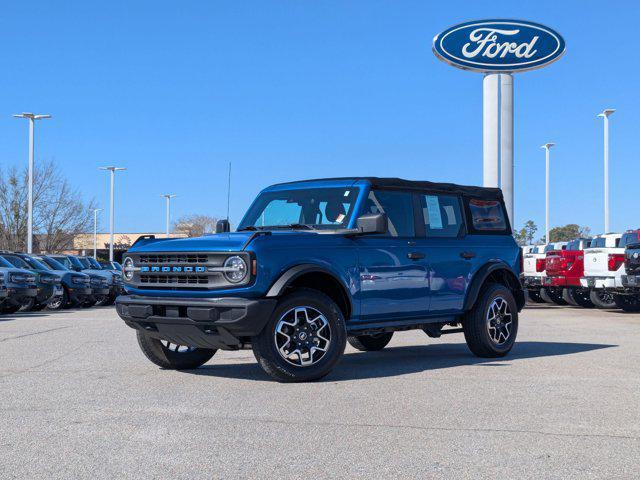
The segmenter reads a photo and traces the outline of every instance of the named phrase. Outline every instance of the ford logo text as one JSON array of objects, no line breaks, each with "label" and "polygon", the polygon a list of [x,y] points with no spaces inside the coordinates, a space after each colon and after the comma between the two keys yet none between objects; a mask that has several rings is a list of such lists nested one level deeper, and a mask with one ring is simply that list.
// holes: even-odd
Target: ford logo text
[{"label": "ford logo text", "polygon": [[140,272],[145,273],[156,273],[202,273],[206,272],[206,267],[200,266],[145,266],[140,268]]},{"label": "ford logo text", "polygon": [[533,22],[514,20],[483,20],[463,23],[449,28],[435,37],[433,41],[433,50],[436,56],[445,62],[462,69],[484,72],[516,72],[540,68],[560,58],[565,52],[565,41],[557,32],[545,26]]}]

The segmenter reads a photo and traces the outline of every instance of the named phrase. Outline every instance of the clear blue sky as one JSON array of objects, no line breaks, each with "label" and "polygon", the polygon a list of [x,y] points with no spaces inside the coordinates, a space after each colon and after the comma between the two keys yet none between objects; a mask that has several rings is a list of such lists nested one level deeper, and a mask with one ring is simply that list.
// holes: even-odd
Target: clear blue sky
[{"label": "clear blue sky", "polygon": [[638,207],[640,97],[637,2],[525,2],[285,1],[13,2],[5,3],[0,21],[2,72],[0,79],[0,165],[27,164],[27,122],[10,118],[13,113],[31,111],[55,115],[38,125],[37,159],[54,158],[74,185],[104,208],[108,206],[108,177],[96,167],[111,164],[129,167],[118,179],[117,226],[118,231],[162,231],[164,224],[162,192],[176,193],[174,216],[191,213],[225,215],[227,163],[233,162],[231,221],[235,224],[259,189],[274,182],[325,176],[374,175],[476,184],[482,183],[481,74],[459,71],[437,60],[431,52],[431,37],[453,23],[478,18],[523,18],[549,25],[566,37],[567,53],[561,60],[547,68],[515,76],[516,227],[531,217],[544,229],[544,153],[538,146],[551,140],[557,143],[552,156],[552,226],[574,222],[602,231],[602,120],[595,117],[605,106],[618,109],[611,120],[612,227],[617,230],[640,226]]}]

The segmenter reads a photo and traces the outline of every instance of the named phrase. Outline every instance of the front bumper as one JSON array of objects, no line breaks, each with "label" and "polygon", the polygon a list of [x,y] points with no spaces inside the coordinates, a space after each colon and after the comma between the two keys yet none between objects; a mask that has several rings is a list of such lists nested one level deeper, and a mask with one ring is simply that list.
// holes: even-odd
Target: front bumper
[{"label": "front bumper", "polygon": [[109,296],[111,292],[109,287],[103,287],[101,288],[97,287],[93,287],[91,288],[92,292],[92,295],[95,296],[100,295]]},{"label": "front bumper", "polygon": [[260,333],[268,321],[276,305],[277,299],[263,299],[253,300],[241,298],[188,298],[148,297],[136,295],[126,295],[116,298],[117,312],[127,325],[135,329],[144,331],[147,335],[181,345],[203,348],[232,350],[237,349],[251,337]]},{"label": "front bumper", "polygon": [[73,286],[71,287],[67,287],[67,291],[69,296],[69,300],[74,303],[84,303],[92,294],[92,289],[89,287],[77,287]]},{"label": "front bumper", "polygon": [[621,277],[621,281],[623,288],[628,289],[626,290],[640,291],[640,275],[624,275]]},{"label": "front bumper", "polygon": [[7,302],[12,305],[21,305],[25,303],[28,299],[32,297],[36,297],[38,293],[38,289],[34,286],[28,287],[22,287],[16,288],[10,287],[7,289],[8,295]]}]

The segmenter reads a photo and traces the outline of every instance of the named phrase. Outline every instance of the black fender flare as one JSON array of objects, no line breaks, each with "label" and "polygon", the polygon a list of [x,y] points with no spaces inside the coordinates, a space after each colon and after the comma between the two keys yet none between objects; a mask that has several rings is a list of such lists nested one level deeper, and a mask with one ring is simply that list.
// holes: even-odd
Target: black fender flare
[{"label": "black fender flare", "polygon": [[292,284],[295,279],[305,274],[317,272],[331,276],[344,290],[347,295],[348,291],[343,283],[334,273],[327,269],[315,264],[300,264],[285,270],[272,285],[265,295],[267,297],[276,297],[286,290],[287,287]]},{"label": "black fender flare", "polygon": [[499,261],[492,261],[482,266],[475,274],[468,289],[464,304],[464,311],[470,310],[475,304],[481,289],[486,280],[490,275],[499,271],[507,276],[514,287],[514,294],[519,311],[524,307],[525,301],[525,296],[519,279],[507,264]]}]

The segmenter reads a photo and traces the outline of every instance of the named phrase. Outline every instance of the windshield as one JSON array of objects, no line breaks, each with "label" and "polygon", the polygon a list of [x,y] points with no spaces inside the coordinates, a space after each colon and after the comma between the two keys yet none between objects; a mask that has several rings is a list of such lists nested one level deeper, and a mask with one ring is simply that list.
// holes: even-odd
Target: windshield
[{"label": "windshield", "polygon": [[31,257],[20,257],[29,264],[32,268],[42,270],[51,270],[51,268],[47,265],[35,258]]},{"label": "windshield", "polygon": [[53,259],[59,262],[65,266],[66,268],[71,270],[75,267],[72,263],[68,257],[50,257]]},{"label": "windshield", "polygon": [[31,266],[21,258],[17,256],[13,255],[3,255],[4,259],[6,260],[14,266],[18,268],[30,270],[33,270],[33,267]]},{"label": "windshield", "polygon": [[14,266],[2,257],[0,255],[0,267],[7,268],[14,268]]},{"label": "windshield", "polygon": [[82,258],[70,257],[73,264],[75,259],[78,263],[81,269],[91,269],[93,268],[89,262],[86,258]]},{"label": "windshield", "polygon": [[340,188],[315,188],[265,192],[259,195],[239,225],[238,230],[270,228],[298,228],[327,229],[346,228],[353,212],[356,200],[359,192],[357,188]]},{"label": "windshield", "polygon": [[69,270],[69,268],[61,263],[57,260],[49,257],[40,257],[39,260],[48,265],[51,269],[56,270]]},{"label": "windshield", "polygon": [[619,243],[619,247],[624,247],[632,243],[638,243],[640,240],[640,236],[638,231],[632,231],[634,232],[630,232],[623,234],[621,238]]},{"label": "windshield", "polygon": [[90,264],[91,268],[99,270],[102,270],[103,268],[97,260],[96,260],[92,257],[86,257],[82,260],[85,260]]}]

